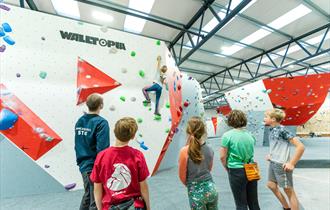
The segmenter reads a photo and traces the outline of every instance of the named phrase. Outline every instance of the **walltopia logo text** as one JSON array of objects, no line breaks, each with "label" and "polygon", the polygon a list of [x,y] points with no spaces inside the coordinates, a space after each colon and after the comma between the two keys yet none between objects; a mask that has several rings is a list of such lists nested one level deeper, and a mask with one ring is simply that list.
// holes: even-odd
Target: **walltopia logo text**
[{"label": "walltopia logo text", "polygon": [[60,32],[62,39],[65,39],[80,42],[86,43],[88,44],[99,45],[103,47],[110,47],[115,46],[117,49],[126,50],[125,45],[124,43],[117,42],[96,37],[84,35],[76,33],[68,32],[60,30]]}]

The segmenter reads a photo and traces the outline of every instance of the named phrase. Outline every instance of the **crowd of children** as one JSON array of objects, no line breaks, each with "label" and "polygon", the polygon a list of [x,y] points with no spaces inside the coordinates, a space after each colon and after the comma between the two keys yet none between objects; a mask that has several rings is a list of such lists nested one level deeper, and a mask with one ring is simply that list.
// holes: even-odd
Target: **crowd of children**
[{"label": "crowd of children", "polygon": [[[80,210],[150,210],[150,203],[147,179],[150,174],[143,153],[129,146],[129,141],[134,139],[138,128],[136,121],[132,118],[126,117],[117,121],[114,130],[116,139],[114,145],[109,148],[109,128],[107,120],[98,115],[103,107],[103,98],[98,94],[91,94],[87,99],[88,113],[82,116],[77,122],[75,128],[75,147],[77,162],[83,179],[85,192],[81,201]],[[188,122],[186,130],[187,136],[187,145],[180,150],[179,159],[179,178],[187,189],[190,207],[194,210],[211,210],[218,209],[218,193],[211,174],[213,163],[214,152],[206,143],[207,136],[205,124],[200,117],[192,117]],[[251,180],[246,165],[254,162],[254,147],[256,140],[245,128],[247,124],[247,118],[241,110],[232,110],[227,119],[227,123],[232,128],[223,135],[221,141],[220,156],[221,162],[228,174],[230,185],[237,210],[259,210],[257,186],[257,179]],[[285,210],[290,209],[299,210],[298,200],[293,187],[292,173],[296,164],[304,152],[304,145],[283,126],[279,124],[285,117],[285,113],[277,108],[266,112],[264,120],[265,124],[271,126],[269,138],[270,142],[270,152],[266,159],[269,161],[268,181],[267,185],[278,199]],[[290,159],[290,143],[296,147],[295,154]],[[279,189],[283,188],[288,198],[288,202]]]}]

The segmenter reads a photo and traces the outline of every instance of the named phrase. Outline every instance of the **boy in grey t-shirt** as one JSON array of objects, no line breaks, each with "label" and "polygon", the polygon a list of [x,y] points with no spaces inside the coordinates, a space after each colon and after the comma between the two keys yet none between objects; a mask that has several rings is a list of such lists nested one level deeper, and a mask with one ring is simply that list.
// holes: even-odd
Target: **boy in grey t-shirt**
[{"label": "boy in grey t-shirt", "polygon": [[[293,187],[292,173],[295,166],[303,154],[304,150],[304,146],[297,137],[296,137],[288,131],[280,123],[285,117],[284,111],[277,109],[266,111],[264,120],[265,124],[271,126],[271,130],[269,135],[270,149],[270,153],[267,157],[267,160],[270,161],[268,182],[267,185],[272,191],[281,203],[284,210],[299,210],[299,203]],[[290,144],[293,144],[296,148],[294,156],[290,160]],[[279,189],[278,186],[284,189],[285,192],[289,199],[290,207],[284,196]]]}]

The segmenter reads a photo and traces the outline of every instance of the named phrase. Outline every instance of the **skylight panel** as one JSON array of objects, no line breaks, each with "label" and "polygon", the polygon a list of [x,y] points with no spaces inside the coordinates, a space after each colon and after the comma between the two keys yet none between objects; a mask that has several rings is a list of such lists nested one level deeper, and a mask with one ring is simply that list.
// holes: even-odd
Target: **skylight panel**
[{"label": "skylight panel", "polygon": [[[142,32],[145,25],[146,21],[147,20],[139,18],[132,16],[126,15],[125,19],[124,28],[125,31],[129,31],[137,33],[141,33]],[[130,0],[129,3],[129,8],[133,9],[146,13],[150,13],[151,10],[154,3],[154,0]]]},{"label": "skylight panel", "polygon": [[55,10],[57,14],[64,16],[69,17],[76,19],[80,19],[80,14],[78,4],[78,2],[73,0],[65,0],[67,1],[59,0],[51,0],[52,3]]}]

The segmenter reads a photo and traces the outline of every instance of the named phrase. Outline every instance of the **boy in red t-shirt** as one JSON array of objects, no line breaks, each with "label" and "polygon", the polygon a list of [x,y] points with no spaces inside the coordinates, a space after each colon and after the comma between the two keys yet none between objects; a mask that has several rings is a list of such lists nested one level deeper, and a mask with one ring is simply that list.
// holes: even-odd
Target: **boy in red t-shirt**
[{"label": "boy in red t-shirt", "polygon": [[94,166],[90,179],[94,182],[94,194],[95,200],[98,210],[127,209],[134,204],[135,210],[150,210],[149,192],[147,182],[146,180],[149,175],[149,173],[143,153],[138,150],[128,146],[130,140],[134,139],[138,127],[136,122],[133,118],[125,117],[116,122],[114,131],[116,138],[115,145],[108,148],[98,154]]}]

